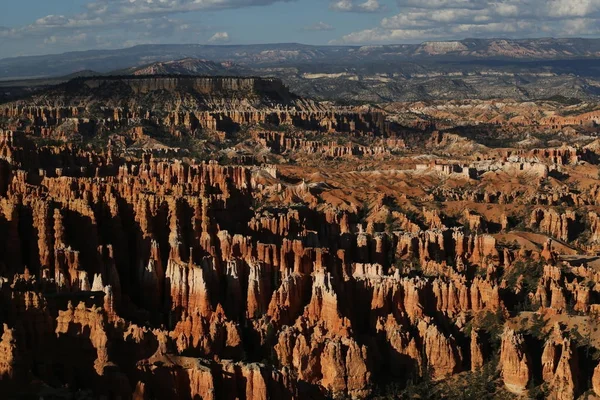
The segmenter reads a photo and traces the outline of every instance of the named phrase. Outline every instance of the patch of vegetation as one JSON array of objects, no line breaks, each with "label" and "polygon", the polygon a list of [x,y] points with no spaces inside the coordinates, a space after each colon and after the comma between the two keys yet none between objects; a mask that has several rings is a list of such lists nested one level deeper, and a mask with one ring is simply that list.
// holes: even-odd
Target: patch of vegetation
[{"label": "patch of vegetation", "polygon": [[591,103],[581,108],[577,108],[572,110],[561,110],[560,114],[563,116],[577,115],[586,113],[594,111],[597,109],[597,104],[593,103]]},{"label": "patch of vegetation", "polygon": [[32,137],[33,140],[35,144],[39,147],[49,146],[52,147],[59,147],[65,143],[61,141],[56,139],[50,138],[44,138]]},{"label": "patch of vegetation", "polygon": [[395,231],[400,229],[400,226],[397,220],[393,215],[392,211],[390,210],[387,215],[386,217],[385,224],[385,229],[388,234],[390,234]]},{"label": "patch of vegetation", "polygon": [[466,335],[470,336],[473,329],[474,329],[484,332],[489,338],[489,342],[494,354],[499,351],[501,342],[501,336],[503,332],[505,323],[506,320],[502,309],[498,308],[495,312],[489,311],[477,314],[475,317],[466,324],[465,331]]},{"label": "patch of vegetation", "polygon": [[534,313],[531,319],[531,326],[527,329],[527,333],[539,340],[544,341],[547,339],[549,332],[545,331],[545,328],[549,321],[549,319],[545,320],[541,314]]},{"label": "patch of vegetation", "polygon": [[535,384],[533,380],[531,380],[528,387],[528,391],[529,397],[530,399],[541,400],[548,399],[549,397],[549,389],[546,383],[538,386],[535,386]]},{"label": "patch of vegetation", "polygon": [[370,212],[370,210],[369,205],[367,200],[363,200],[360,207],[357,212],[357,222],[360,223],[364,223],[368,217]]},{"label": "patch of vegetation", "polygon": [[566,97],[561,95],[555,95],[541,100],[556,102],[565,105],[576,105],[582,103],[582,100],[577,98],[570,97]]},{"label": "patch of vegetation", "polygon": [[[406,208],[399,205],[394,201],[390,202],[387,202],[386,206],[390,209],[390,213],[397,212],[405,215],[408,220],[424,228],[426,225],[421,215],[416,211],[412,209]],[[417,204],[417,201],[413,201],[414,204]]]},{"label": "patch of vegetation", "polygon": [[506,279],[509,287],[513,287],[516,285],[518,278],[523,275],[522,288],[531,288],[532,291],[536,289],[539,281],[543,273],[544,262],[540,261],[526,263],[522,261],[516,261],[513,265],[509,272],[505,274],[504,279]]},{"label": "patch of vegetation", "polygon": [[533,304],[529,293],[535,293],[540,279],[543,274],[544,262],[542,261],[529,262],[517,261],[505,275],[503,279],[506,279],[508,288],[515,288],[520,277],[522,276],[520,283],[521,288],[518,294],[514,299],[515,302],[512,308],[516,311],[533,311],[537,310],[536,304]]},{"label": "patch of vegetation", "polygon": [[467,372],[449,379],[436,382],[427,374],[416,383],[411,380],[403,387],[397,382],[392,382],[380,388],[376,388],[370,399],[375,400],[400,399],[441,399],[456,400],[509,399],[513,397],[502,387],[499,379],[498,356],[496,355],[493,359],[488,361],[481,369],[475,372]]}]

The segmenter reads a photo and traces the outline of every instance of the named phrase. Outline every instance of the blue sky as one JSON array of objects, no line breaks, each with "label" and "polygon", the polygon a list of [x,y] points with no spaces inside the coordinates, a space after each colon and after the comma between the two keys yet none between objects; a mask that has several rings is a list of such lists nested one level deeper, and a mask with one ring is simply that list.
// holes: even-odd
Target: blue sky
[{"label": "blue sky", "polygon": [[600,33],[600,0],[311,0],[17,0],[3,0],[4,4],[0,13],[0,58],[22,55],[44,54],[78,50],[127,47],[138,44],[165,43],[235,44],[297,42],[309,44],[356,44],[411,43],[429,40],[449,40],[470,37],[597,37]]}]

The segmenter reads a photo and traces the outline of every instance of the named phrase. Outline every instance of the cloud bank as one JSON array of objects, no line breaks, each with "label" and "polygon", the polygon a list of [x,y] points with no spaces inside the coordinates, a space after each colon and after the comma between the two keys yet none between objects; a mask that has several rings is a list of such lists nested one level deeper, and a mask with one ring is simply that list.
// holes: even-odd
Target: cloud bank
[{"label": "cloud bank", "polygon": [[590,36],[599,34],[600,0],[501,0],[497,1],[475,0],[396,0],[399,13],[383,18],[378,26],[350,33],[342,37],[337,43],[379,43],[417,41],[431,39],[459,39],[467,37],[527,37]]},{"label": "cloud bank", "polygon": [[162,42],[181,43],[210,43],[227,41],[228,37],[211,35],[212,28],[198,21],[193,23],[180,19],[181,14],[197,11],[223,10],[257,6],[263,6],[291,0],[91,0],[80,13],[69,15],[47,15],[27,25],[14,28],[0,27],[0,54],[9,54],[22,49],[32,49],[34,53],[58,51],[68,49],[111,48],[139,44],[149,44]]},{"label": "cloud bank", "polygon": [[[0,27],[0,57],[24,54],[44,54],[75,50],[128,47],[139,44],[172,43],[225,43],[231,40],[230,33],[247,41],[253,40],[252,32],[261,21],[255,19],[236,26],[211,26],[211,20],[203,21],[202,11],[231,10],[222,13],[238,13],[235,17],[243,19],[244,8],[278,4],[278,11],[283,21],[290,17],[285,11],[286,3],[306,4],[310,15],[328,20],[308,25],[310,21],[296,21],[292,14],[290,24],[281,24],[278,31],[272,31],[273,37],[294,35],[293,40],[301,42],[307,39],[324,43],[333,38],[330,44],[369,44],[419,42],[427,40],[448,40],[475,37],[487,38],[492,37],[524,38],[531,37],[600,37],[600,0],[332,0],[308,4],[301,0],[89,0],[79,13],[47,15],[26,25],[15,27]],[[340,37],[333,36],[332,31],[345,33]],[[239,31],[248,29],[248,35]],[[196,13],[186,17],[185,13]]]}]

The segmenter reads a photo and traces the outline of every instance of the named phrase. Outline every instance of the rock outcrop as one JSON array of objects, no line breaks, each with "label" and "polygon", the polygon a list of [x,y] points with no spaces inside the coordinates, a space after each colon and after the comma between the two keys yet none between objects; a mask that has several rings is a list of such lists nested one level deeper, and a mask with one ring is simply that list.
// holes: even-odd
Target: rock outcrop
[{"label": "rock outcrop", "polygon": [[515,394],[521,395],[525,393],[529,382],[532,376],[531,367],[531,362],[527,353],[524,339],[522,335],[507,327],[502,336],[501,349],[500,356],[501,374],[505,387],[511,392]]}]

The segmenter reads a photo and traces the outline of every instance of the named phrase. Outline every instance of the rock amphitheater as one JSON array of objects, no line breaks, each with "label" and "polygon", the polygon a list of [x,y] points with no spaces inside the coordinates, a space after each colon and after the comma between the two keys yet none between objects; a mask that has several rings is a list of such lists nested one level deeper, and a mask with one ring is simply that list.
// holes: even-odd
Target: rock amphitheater
[{"label": "rock amphitheater", "polygon": [[600,397],[600,178],[597,111],[570,106],[568,117],[561,117],[563,105],[544,101],[520,109],[517,102],[474,102],[460,105],[393,104],[377,107],[340,107],[298,98],[277,81],[256,78],[142,77],[81,78],[0,106],[0,387],[3,398],[162,399],[247,399],[537,398],[568,399]]}]

